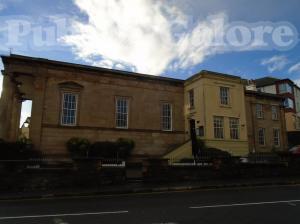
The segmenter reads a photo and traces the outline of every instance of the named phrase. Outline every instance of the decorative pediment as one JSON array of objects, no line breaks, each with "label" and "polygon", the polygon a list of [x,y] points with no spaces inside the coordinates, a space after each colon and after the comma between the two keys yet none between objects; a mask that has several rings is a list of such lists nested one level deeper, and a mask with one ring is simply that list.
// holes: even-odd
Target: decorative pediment
[{"label": "decorative pediment", "polygon": [[68,82],[63,82],[58,84],[59,86],[59,88],[66,89],[80,90],[84,88],[85,87],[75,82],[71,81],[66,81]]}]

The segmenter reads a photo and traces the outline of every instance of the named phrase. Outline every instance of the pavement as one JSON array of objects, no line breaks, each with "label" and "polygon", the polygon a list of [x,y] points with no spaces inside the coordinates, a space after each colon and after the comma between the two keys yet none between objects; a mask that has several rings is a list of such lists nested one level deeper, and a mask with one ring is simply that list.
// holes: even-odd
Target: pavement
[{"label": "pavement", "polygon": [[175,192],[139,193],[124,195],[116,195],[106,196],[100,195],[96,196],[38,199],[14,200],[0,201],[0,224],[77,224],[128,223],[132,224],[139,223],[152,224],[165,223],[173,224],[186,223],[208,223],[236,224],[245,223],[262,223],[266,224],[299,223],[300,219],[299,213],[300,209],[300,185],[291,185],[287,186],[271,186],[249,187],[239,187],[223,189],[206,189]]},{"label": "pavement", "polygon": [[139,181],[130,182],[123,184],[101,186],[97,188],[87,188],[89,187],[81,188],[73,188],[53,189],[45,190],[41,189],[32,191],[32,190],[22,191],[0,192],[0,200],[36,199],[64,197],[89,196],[98,195],[112,195],[141,193],[162,192],[182,191],[189,190],[209,189],[213,189],[239,187],[267,186],[289,185],[300,184],[300,177],[279,177],[277,178],[273,177],[268,178],[240,179],[235,179],[200,181],[189,181],[173,183],[146,183]]}]

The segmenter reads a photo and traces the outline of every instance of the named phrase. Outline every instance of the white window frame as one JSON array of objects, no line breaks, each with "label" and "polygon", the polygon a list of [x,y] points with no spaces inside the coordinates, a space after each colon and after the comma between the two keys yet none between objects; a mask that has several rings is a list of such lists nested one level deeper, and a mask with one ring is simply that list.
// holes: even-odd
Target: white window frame
[{"label": "white window frame", "polygon": [[214,116],[213,119],[214,134],[214,138],[219,139],[224,139],[224,117],[218,116]]},{"label": "white window frame", "polygon": [[228,87],[220,86],[219,90],[220,98],[220,104],[222,105],[226,105],[226,106],[230,105],[230,88]]},{"label": "white window frame", "polygon": [[[171,103],[162,103],[161,106],[161,127],[162,131],[172,131],[173,129],[173,107]],[[165,116],[164,113],[164,106],[167,106],[165,105],[169,105],[170,111],[170,116]],[[165,123],[165,119],[168,119],[170,123],[168,126],[170,127],[168,128],[166,128]]]},{"label": "white window frame", "polygon": [[[61,117],[60,122],[62,126],[75,126],[77,125],[77,121],[78,105],[78,95],[79,95],[78,93],[70,92],[64,92],[62,93],[61,108]],[[64,110],[66,109],[71,110],[67,108],[64,108],[65,102],[65,95],[74,95],[75,97],[75,109],[72,109],[76,111],[75,112],[74,123],[65,123],[63,122],[64,118]]]},{"label": "white window frame", "polygon": [[263,105],[258,103],[257,105],[256,103],[256,117],[260,119],[263,119],[264,117]]},{"label": "white window frame", "polygon": [[[278,128],[274,128],[273,131],[273,142],[275,147],[280,147],[280,129]],[[277,135],[279,136],[275,136],[275,133],[279,134]],[[278,144],[275,144],[276,143]]]},{"label": "white window frame", "polygon": [[[266,132],[265,128],[258,128],[258,144],[262,146],[265,146],[266,142],[266,136],[265,132]],[[262,137],[260,131],[262,131],[263,136],[262,134]],[[260,141],[263,140],[263,143]]]},{"label": "white window frame", "polygon": [[[129,125],[129,103],[130,103],[128,98],[124,97],[116,97],[115,104],[115,124],[116,128],[121,129],[128,129]],[[120,100],[124,100],[126,103],[126,112],[121,112],[119,113],[126,116],[126,126],[120,126],[118,123],[119,119],[118,118],[119,111],[118,113],[118,101]]]},{"label": "white window frame", "polygon": [[272,116],[272,120],[278,120],[279,116],[278,115],[278,107],[276,105],[272,105],[271,108]]},{"label": "white window frame", "polygon": [[236,140],[240,139],[240,130],[239,125],[240,121],[239,123],[239,118],[229,118],[230,135],[230,138],[234,140]]}]

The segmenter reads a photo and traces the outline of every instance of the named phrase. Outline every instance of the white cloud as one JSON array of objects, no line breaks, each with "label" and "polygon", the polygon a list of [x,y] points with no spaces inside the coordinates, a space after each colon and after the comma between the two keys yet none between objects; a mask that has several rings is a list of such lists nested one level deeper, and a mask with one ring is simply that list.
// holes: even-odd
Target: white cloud
[{"label": "white cloud", "polygon": [[208,57],[220,53],[236,50],[240,51],[251,50],[258,46],[249,46],[242,49],[233,49],[225,46],[217,41],[224,37],[224,31],[228,25],[227,18],[225,13],[218,13],[214,15],[210,15],[204,19],[193,24],[189,24],[192,20],[174,5],[170,5],[168,1],[142,0],[74,0],[75,4],[89,17],[87,22],[75,20],[72,25],[72,34],[64,36],[61,40],[66,44],[71,46],[75,54],[80,58],[94,65],[112,68],[122,68],[121,65],[134,71],[156,75],[160,75],[164,71],[168,69],[185,69],[200,63]]},{"label": "white cloud", "polygon": [[261,61],[261,65],[266,66],[267,66],[268,71],[271,72],[282,70],[289,62],[289,61],[286,56],[280,55],[279,55],[272,56],[274,57],[264,59]]},{"label": "white cloud", "polygon": [[[187,19],[185,15],[174,6],[165,5],[158,1],[144,0],[108,0],[99,1],[95,0],[88,1],[82,0],[75,0],[76,5],[87,14],[89,19],[88,23],[74,21],[72,29],[75,33],[66,36],[62,38],[63,42],[73,47],[75,54],[81,58],[97,66],[112,67],[130,66],[134,71],[158,75],[168,68],[182,68],[202,62],[206,56],[216,53],[216,49],[210,48],[203,42],[208,44],[213,35],[208,32],[200,32],[212,25],[210,20],[204,21],[196,25],[194,29],[187,27]],[[215,17],[223,18],[225,14],[220,14]]]},{"label": "white cloud", "polygon": [[300,62],[298,63],[297,63],[290,67],[288,71],[290,73],[295,73],[300,72]]},{"label": "white cloud", "polygon": [[295,83],[299,88],[300,86],[300,79],[297,79],[292,81]]}]

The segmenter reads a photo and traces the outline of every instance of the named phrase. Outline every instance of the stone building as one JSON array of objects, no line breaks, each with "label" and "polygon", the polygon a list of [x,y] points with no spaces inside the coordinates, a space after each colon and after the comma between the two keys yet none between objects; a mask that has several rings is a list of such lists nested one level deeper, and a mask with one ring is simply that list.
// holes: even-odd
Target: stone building
[{"label": "stone building", "polygon": [[287,146],[287,139],[285,121],[285,111],[283,105],[284,97],[273,94],[247,90],[245,92],[247,125],[248,129],[248,138],[249,148],[250,152],[260,152],[281,151],[285,150]]},{"label": "stone building", "polygon": [[[228,151],[234,155],[245,155],[254,148],[248,141],[252,141],[252,122],[249,118],[249,100],[254,101],[247,91],[245,100],[245,82],[240,77],[208,71],[203,71],[185,80],[176,79],[121,71],[17,55],[2,56],[4,67],[3,91],[0,101],[0,138],[14,142],[19,136],[19,126],[22,100],[32,100],[32,108],[29,132],[29,136],[36,148],[48,155],[67,154],[65,145],[68,139],[75,137],[87,138],[92,142],[105,140],[112,141],[122,137],[132,139],[137,143],[132,155],[137,158],[150,157],[182,158],[191,156],[191,137],[194,130],[198,138],[202,138],[208,146]],[[279,115],[280,121],[269,122],[267,128],[280,128],[280,142],[284,142],[283,116]],[[266,104],[280,103],[276,97],[259,97],[258,92],[254,100],[260,99]],[[266,149],[271,152],[273,145],[268,143]]]},{"label": "stone building", "polygon": [[272,77],[262,77],[264,78],[256,79],[255,82],[258,90],[262,92],[280,95],[280,96],[284,97],[284,103],[283,101],[284,106],[286,125],[286,130],[289,132],[300,132],[300,89],[292,80],[288,79],[280,79]]},{"label": "stone building", "polygon": [[184,125],[183,100],[184,84],[182,80],[139,74],[61,62],[15,55],[1,56],[4,64],[4,86],[0,103],[0,138],[13,141],[18,137],[21,104],[22,100],[28,99],[32,100],[32,110],[29,136],[32,140],[36,148],[40,149],[46,154],[62,154],[66,152],[65,142],[72,137],[87,137],[90,141],[115,140],[121,137],[134,139],[136,145],[134,155],[139,157],[148,156],[160,156],[184,142]]}]

